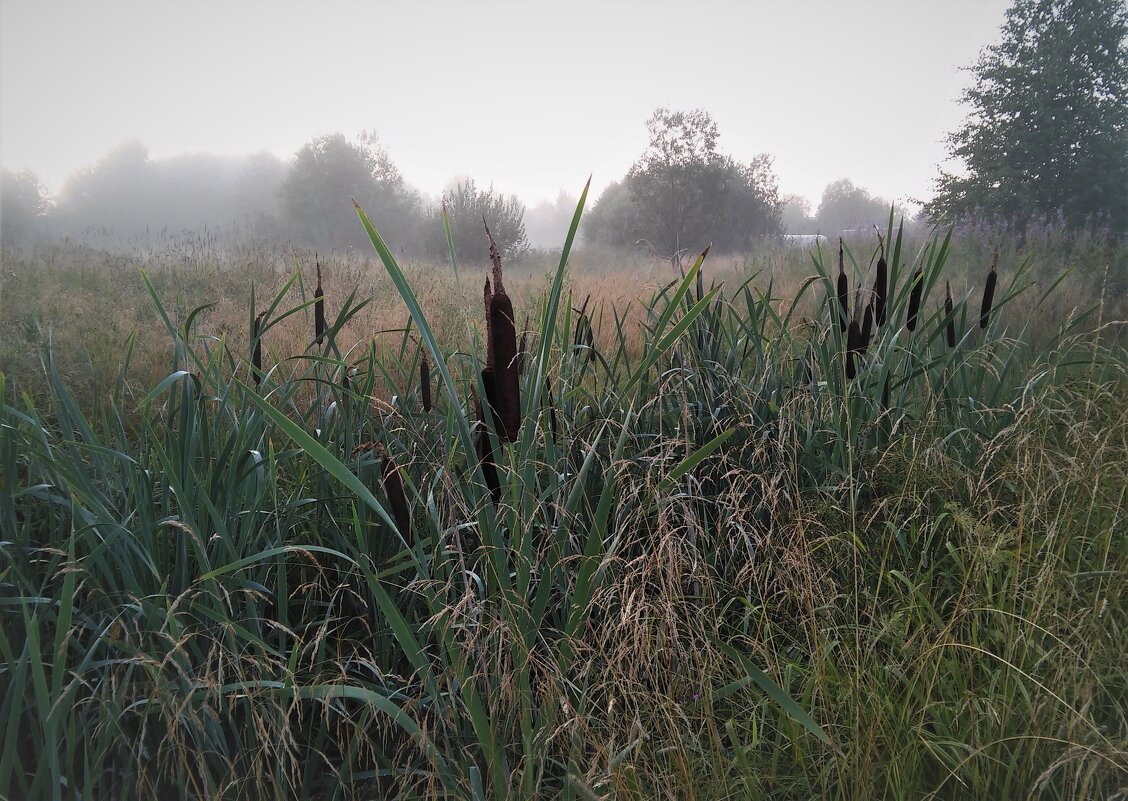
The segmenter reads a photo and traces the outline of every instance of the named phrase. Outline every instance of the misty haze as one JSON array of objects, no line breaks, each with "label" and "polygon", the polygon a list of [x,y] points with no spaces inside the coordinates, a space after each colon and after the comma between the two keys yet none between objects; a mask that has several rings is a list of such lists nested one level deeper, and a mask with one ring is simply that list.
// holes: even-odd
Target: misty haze
[{"label": "misty haze", "polygon": [[1124,484],[1128,463],[1128,14],[1123,0],[483,2],[0,0],[0,799],[798,799],[1117,798],[1128,784],[1128,546]]}]

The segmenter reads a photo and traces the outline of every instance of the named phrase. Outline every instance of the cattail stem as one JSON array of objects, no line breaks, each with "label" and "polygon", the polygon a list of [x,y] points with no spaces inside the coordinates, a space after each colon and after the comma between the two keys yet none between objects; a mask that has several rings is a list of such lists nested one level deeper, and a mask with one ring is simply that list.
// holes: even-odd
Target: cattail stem
[{"label": "cattail stem", "polygon": [[875,307],[876,301],[874,296],[871,296],[870,302],[866,305],[863,322],[861,329],[860,346],[860,352],[864,354],[868,351],[870,345],[872,334],[873,324],[875,320]]},{"label": "cattail stem", "polygon": [[989,323],[997,280],[998,249],[996,248],[993,255],[991,267],[986,283],[983,295],[980,316],[980,329],[986,329]]}]

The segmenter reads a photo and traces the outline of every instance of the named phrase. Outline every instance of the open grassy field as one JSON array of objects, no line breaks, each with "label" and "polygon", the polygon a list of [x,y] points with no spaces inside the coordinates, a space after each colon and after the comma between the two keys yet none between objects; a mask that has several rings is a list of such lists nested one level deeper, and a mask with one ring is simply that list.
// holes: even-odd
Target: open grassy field
[{"label": "open grassy field", "polygon": [[[316,331],[315,272],[310,254],[182,241],[167,251],[120,257],[64,243],[4,252],[0,316],[0,796],[15,798],[989,798],[1104,799],[1128,793],[1128,549],[1123,248],[1052,248],[939,234],[904,238],[890,225],[879,275],[877,237],[850,242],[843,256],[848,315],[840,314],[838,252],[771,249],[745,256],[687,257],[681,269],[634,255],[565,249],[499,268],[399,263],[372,228],[373,253],[322,257],[326,329]],[[983,289],[998,245],[997,285],[986,309]]]}]

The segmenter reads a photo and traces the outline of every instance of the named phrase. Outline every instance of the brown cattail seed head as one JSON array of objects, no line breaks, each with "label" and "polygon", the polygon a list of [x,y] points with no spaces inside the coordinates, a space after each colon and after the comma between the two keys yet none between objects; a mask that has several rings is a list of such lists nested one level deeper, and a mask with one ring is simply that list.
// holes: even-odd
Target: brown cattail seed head
[{"label": "brown cattail seed head", "polygon": [[325,320],[324,295],[322,284],[321,268],[319,262],[315,257],[317,277],[317,285],[314,293],[315,301],[314,307],[315,321],[315,341],[318,345],[322,342],[326,328]]},{"label": "brown cattail seed head", "polygon": [[923,288],[923,274],[922,269],[918,267],[914,275],[910,295],[906,321],[906,327],[911,332],[915,330],[920,307]]},{"label": "brown cattail seed head", "polygon": [[424,412],[430,412],[432,407],[431,394],[430,369],[426,353],[423,352],[420,365],[420,384],[422,404]]},{"label": "brown cattail seed head", "polygon": [[998,248],[996,248],[993,255],[991,268],[986,283],[982,300],[980,319],[980,328],[985,329],[989,323],[993,300],[997,279]]},{"label": "brown cattail seed head", "polygon": [[884,254],[883,241],[880,246],[881,251],[877,265],[874,291],[875,295],[875,312],[876,322],[879,327],[886,325],[886,309],[888,290],[888,269]]},{"label": "brown cattail seed head", "polygon": [[512,303],[504,289],[500,255],[487,225],[486,230],[492,267],[493,291],[486,297],[488,342],[487,367],[492,366],[495,380],[496,404],[492,405],[499,442],[512,442],[516,440],[521,422],[519,376],[517,368],[517,341]]},{"label": "brown cattail seed head", "polygon": [[861,338],[860,349],[862,353],[867,352],[871,341],[873,324],[875,319],[875,310],[876,300],[875,296],[871,296],[870,302],[866,305],[863,323],[861,329]]},{"label": "brown cattail seed head", "polygon": [[261,312],[256,317],[254,321],[252,335],[254,340],[252,354],[252,374],[256,387],[260,385],[262,377],[261,373],[262,369],[262,345],[260,336],[261,324],[266,312]]},{"label": "brown cattail seed head", "polygon": [[946,281],[946,294],[944,304],[945,315],[947,319],[946,330],[947,341],[949,348],[954,348],[956,344],[956,335],[953,310],[954,309],[953,302],[950,290],[950,283]]},{"label": "brown cattail seed head", "polygon": [[849,304],[849,296],[848,279],[844,267],[844,260],[842,240],[840,238],[839,257],[839,271],[837,279],[837,292],[840,309],[840,321],[841,329],[844,333],[847,329],[849,314],[848,306]]},{"label": "brown cattail seed head", "polygon": [[394,461],[382,445],[377,445],[377,451],[382,458],[383,464],[382,476],[385,492],[388,498],[393,518],[401,536],[410,547],[413,542],[411,523],[411,514],[404,490],[402,478]]}]

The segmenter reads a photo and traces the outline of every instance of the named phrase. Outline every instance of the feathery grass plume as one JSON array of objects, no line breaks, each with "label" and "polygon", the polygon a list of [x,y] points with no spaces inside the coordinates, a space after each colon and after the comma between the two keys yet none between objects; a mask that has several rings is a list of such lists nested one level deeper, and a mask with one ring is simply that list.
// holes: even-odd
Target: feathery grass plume
[{"label": "feathery grass plume", "polygon": [[873,325],[875,320],[876,295],[871,293],[870,301],[866,304],[861,333],[860,349],[861,353],[867,353],[871,342]]},{"label": "feathery grass plume", "polygon": [[429,413],[432,407],[431,394],[430,369],[426,353],[423,352],[420,365],[420,387],[423,411]]},{"label": "feathery grass plume", "polygon": [[947,341],[949,348],[954,348],[956,344],[956,335],[953,310],[953,302],[950,290],[950,282],[946,282],[946,294],[944,302],[944,309],[947,320],[946,329]]},{"label": "feathery grass plume", "polygon": [[844,257],[842,240],[840,237],[839,258],[839,273],[837,279],[837,291],[840,310],[840,325],[843,332],[847,331],[848,320],[849,316],[849,298],[848,279],[844,267]]},{"label": "feathery grass plume", "polygon": [[260,386],[262,378],[262,346],[260,334],[261,323],[267,312],[261,312],[256,317],[254,321],[252,333],[253,342],[252,359],[252,374],[256,387]]},{"label": "feathery grass plume", "polygon": [[517,368],[517,341],[512,303],[504,289],[500,256],[491,233],[483,220],[489,245],[493,281],[492,294],[486,292],[488,343],[487,365],[494,369],[496,404],[491,403],[491,410],[494,414],[499,441],[503,443],[516,441],[521,422],[519,374]]},{"label": "feathery grass plume", "polygon": [[409,546],[413,545],[413,539],[411,525],[411,511],[405,495],[402,478],[396,464],[383,445],[378,443],[375,448],[383,463],[382,472],[383,485],[391,508],[392,516],[401,535]]},{"label": "feathery grass plume", "polygon": [[319,260],[315,254],[315,259],[317,279],[317,285],[314,293],[315,301],[314,307],[315,325],[315,342],[320,345],[323,340],[326,328],[324,302],[324,292],[322,286],[322,278]]},{"label": "feathery grass plume", "polygon": [[907,330],[911,332],[915,330],[919,312],[923,288],[923,272],[921,267],[918,267],[914,274],[907,313],[906,322]]},{"label": "feathery grass plume", "polygon": [[980,316],[980,328],[985,329],[989,323],[990,316],[997,279],[997,267],[999,255],[997,246],[993,255],[991,267],[986,283],[983,295]]},{"label": "feathery grass plume", "polygon": [[[494,451],[485,418],[482,401],[475,391],[473,394],[477,421],[474,427],[477,453],[482,472],[495,507],[501,504],[501,492]],[[481,378],[486,394],[486,403],[490,405],[492,414],[494,408],[493,399],[495,392],[493,371],[488,367],[481,372]]]},{"label": "feathery grass plume", "polygon": [[880,256],[877,263],[875,285],[874,290],[875,316],[878,327],[886,325],[888,286],[888,269],[884,253],[884,243],[879,235]]}]

